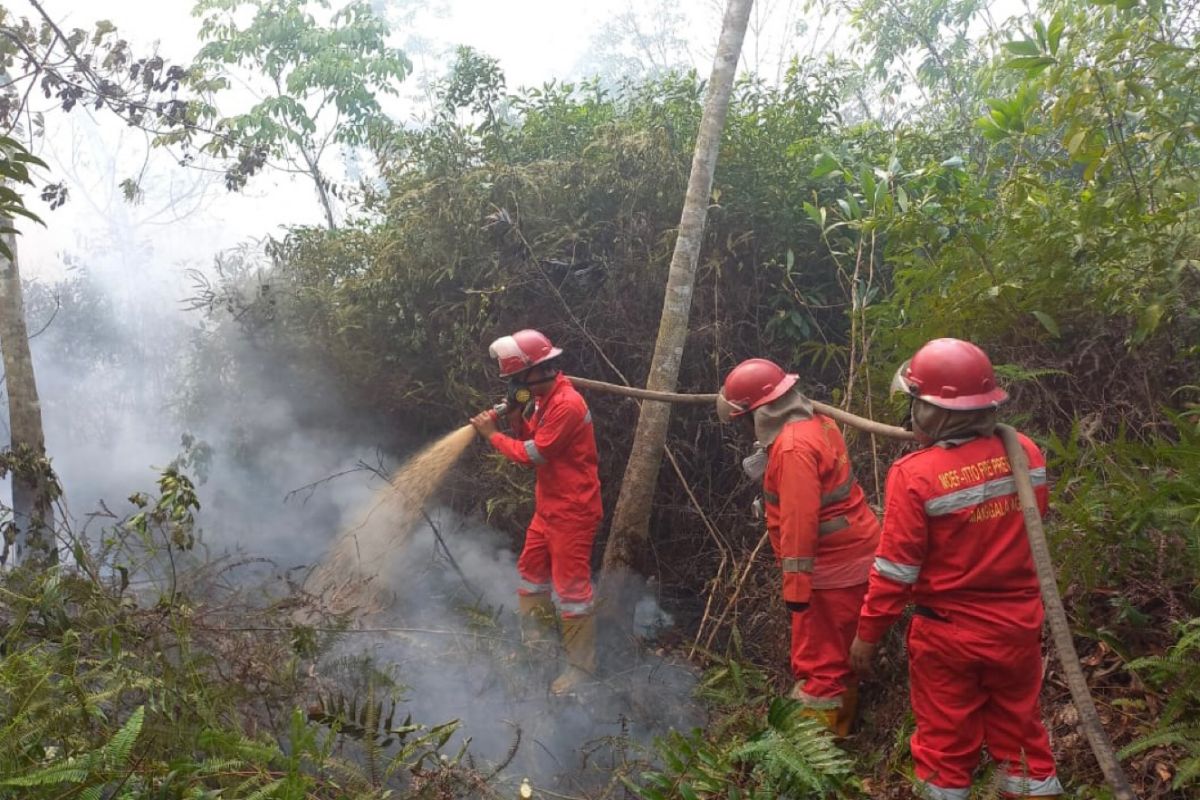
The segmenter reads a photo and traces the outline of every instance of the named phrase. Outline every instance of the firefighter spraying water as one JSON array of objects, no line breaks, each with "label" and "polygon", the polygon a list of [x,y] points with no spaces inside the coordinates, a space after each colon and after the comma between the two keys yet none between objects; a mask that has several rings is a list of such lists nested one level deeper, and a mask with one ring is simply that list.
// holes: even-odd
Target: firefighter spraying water
[{"label": "firefighter spraying water", "polygon": [[[535,510],[517,566],[520,576],[518,603],[524,640],[535,646],[544,642],[556,625],[552,591],[560,600],[562,639],[568,667],[551,684],[553,694],[567,694],[595,673],[595,623],[590,566],[592,545],[602,515],[597,452],[591,414],[586,403],[558,367],[562,351],[537,330],[522,330],[494,341],[488,351],[510,386],[506,402],[470,420],[478,434],[509,460],[536,471]],[[499,423],[506,422],[508,433],[500,432]]]}]

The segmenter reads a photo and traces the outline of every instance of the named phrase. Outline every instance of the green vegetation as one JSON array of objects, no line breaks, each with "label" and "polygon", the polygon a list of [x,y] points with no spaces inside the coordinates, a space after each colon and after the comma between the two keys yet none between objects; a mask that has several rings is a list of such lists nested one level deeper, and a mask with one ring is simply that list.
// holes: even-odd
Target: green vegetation
[{"label": "green vegetation", "polygon": [[[135,495],[132,500],[144,509],[104,530],[98,541],[71,539],[73,564],[37,571],[22,568],[6,573],[0,583],[0,718],[4,735],[0,749],[0,796],[30,798],[163,798],[274,798],[281,800],[320,798],[447,798],[496,796],[486,776],[462,762],[463,750],[442,753],[458,723],[428,727],[397,717],[395,701],[402,687],[377,670],[348,664],[336,692],[320,687],[306,668],[333,646],[341,621],[321,619],[312,608],[301,624],[295,597],[266,598],[253,603],[224,579],[244,565],[236,561],[197,562],[191,555],[193,514],[198,507],[190,479],[172,469],[162,475],[157,496]],[[305,701],[327,696],[307,711]]]},{"label": "green vegetation", "polygon": [[[794,365],[811,394],[884,421],[896,412],[885,395],[891,371],[923,341],[942,334],[971,338],[992,353],[1015,397],[1008,414],[1046,448],[1055,485],[1049,529],[1064,596],[1109,727],[1145,797],[1187,798],[1200,781],[1200,185],[1200,10],[1188,3],[1045,0],[1011,23],[997,24],[978,0],[844,1],[857,41],[843,59],[796,59],[778,85],[747,75],[737,83],[722,144],[678,388],[709,393],[738,359],[763,354]],[[207,149],[233,159],[231,189],[273,159],[297,158],[322,194],[328,225],[292,228],[267,244],[268,267],[230,270],[203,298],[218,325],[236,326],[301,371],[334,375],[357,407],[440,433],[499,394],[483,349],[493,336],[536,325],[567,350],[571,373],[639,384],[648,366],[704,90],[695,74],[662,73],[641,82],[584,81],[511,91],[497,62],[466,47],[439,85],[429,124],[410,130],[385,117],[379,101],[409,69],[365,4],[354,4],[314,29],[304,2],[203,0],[205,69],[265,68],[279,91],[242,115],[199,115],[221,131]],[[298,710],[312,694],[300,665],[325,643],[270,603],[252,612],[279,635],[243,640],[209,635],[229,611],[160,574],[157,596],[129,590],[156,555],[188,551],[191,498],[181,473],[171,472],[142,512],[93,545],[78,541],[72,566],[4,576],[0,784],[31,797],[374,797],[480,796],[487,782],[459,758],[437,759],[448,729],[398,725],[370,703],[321,707],[336,736]],[[773,694],[787,632],[768,558],[749,564],[761,535],[731,441],[706,408],[676,412],[670,442],[682,476],[662,471],[653,522],[654,558],[643,565],[677,602],[696,660],[712,670],[703,692],[715,715],[709,728],[662,741],[657,769],[622,776],[638,798],[842,797],[904,786],[903,659],[892,658],[865,699],[865,731],[842,752]],[[462,480],[457,503],[516,533],[530,510],[529,486],[494,458]],[[1079,797],[1103,797],[1100,777],[1064,710],[1064,693],[1052,666],[1045,702],[1066,778]],[[344,217],[336,227],[318,154],[327,136],[372,155],[381,176],[343,197]],[[610,513],[637,412],[630,401],[592,396]],[[859,479],[874,495],[896,445],[853,439]],[[29,158],[15,142],[2,144],[6,177],[19,183]],[[366,754],[366,768],[335,751],[349,738]],[[247,4],[260,16],[241,28],[224,15]],[[350,124],[318,123],[319,108],[337,108]],[[0,197],[9,213],[20,212],[16,194]],[[693,494],[718,537],[697,517]]]}]

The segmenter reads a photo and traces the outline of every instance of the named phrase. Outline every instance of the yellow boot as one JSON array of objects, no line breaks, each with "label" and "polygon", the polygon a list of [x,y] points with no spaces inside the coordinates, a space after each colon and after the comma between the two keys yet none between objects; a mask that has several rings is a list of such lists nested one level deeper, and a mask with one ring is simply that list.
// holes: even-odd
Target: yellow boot
[{"label": "yellow boot", "polygon": [[552,599],[549,593],[518,595],[518,610],[523,644],[537,651],[549,650],[552,643],[552,632],[554,628],[556,615]]},{"label": "yellow boot", "polygon": [[841,696],[841,703],[836,718],[836,722],[834,730],[837,737],[842,738],[849,736],[854,726],[857,711],[858,691],[858,684],[851,684]]},{"label": "yellow boot", "polygon": [[797,681],[789,694],[789,698],[798,701],[801,706],[797,713],[801,716],[816,720],[821,723],[832,732],[836,733],[841,703],[837,698],[823,698],[810,695],[803,691],[804,681]]},{"label": "yellow boot", "polygon": [[550,691],[556,695],[567,694],[580,684],[590,679],[595,671],[596,662],[595,649],[595,620],[593,614],[575,617],[563,617],[562,622],[562,636],[568,666],[561,675],[553,681]]}]

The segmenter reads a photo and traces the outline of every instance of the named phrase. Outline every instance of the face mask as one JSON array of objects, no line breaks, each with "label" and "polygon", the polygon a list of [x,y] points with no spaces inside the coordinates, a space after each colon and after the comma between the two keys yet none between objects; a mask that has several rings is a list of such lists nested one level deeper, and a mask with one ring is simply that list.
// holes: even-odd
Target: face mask
[{"label": "face mask", "polygon": [[528,385],[514,378],[509,378],[506,397],[506,402],[510,408],[524,407],[532,398],[532,393]]},{"label": "face mask", "polygon": [[767,452],[757,440],[754,444],[755,448],[754,452],[742,460],[742,466],[744,473],[753,480],[761,480],[766,470],[768,459]]}]

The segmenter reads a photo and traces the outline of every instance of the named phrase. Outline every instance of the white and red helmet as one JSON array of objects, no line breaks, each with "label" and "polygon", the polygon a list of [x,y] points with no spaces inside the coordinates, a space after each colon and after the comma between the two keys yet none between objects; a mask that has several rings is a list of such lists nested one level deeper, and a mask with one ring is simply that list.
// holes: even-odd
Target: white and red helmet
[{"label": "white and red helmet", "polygon": [[525,329],[497,339],[489,346],[489,355],[498,361],[500,377],[511,377],[562,355],[562,349],[553,346],[549,339],[537,330]]}]

